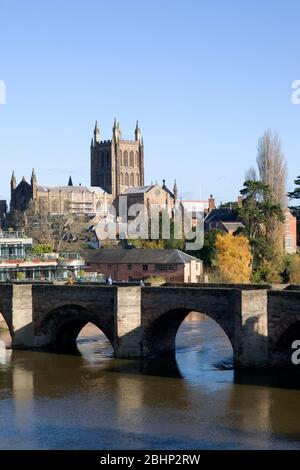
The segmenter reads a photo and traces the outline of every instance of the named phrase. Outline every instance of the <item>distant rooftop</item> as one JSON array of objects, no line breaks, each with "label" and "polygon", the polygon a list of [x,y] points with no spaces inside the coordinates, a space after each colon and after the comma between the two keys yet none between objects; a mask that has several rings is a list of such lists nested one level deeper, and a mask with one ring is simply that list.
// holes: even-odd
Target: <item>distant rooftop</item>
[{"label": "distant rooftop", "polygon": [[184,264],[194,260],[200,261],[200,260],[181,251],[176,249],[167,249],[163,250],[157,249],[144,249],[140,248],[124,249],[119,248],[111,249],[107,249],[103,248],[98,250],[88,250],[83,253],[83,257],[87,263],[94,262],[92,263],[109,264],[180,264]]},{"label": "distant rooftop", "polygon": [[216,222],[241,222],[240,218],[236,212],[229,208],[218,208],[214,209],[207,215],[205,219],[205,223]]}]

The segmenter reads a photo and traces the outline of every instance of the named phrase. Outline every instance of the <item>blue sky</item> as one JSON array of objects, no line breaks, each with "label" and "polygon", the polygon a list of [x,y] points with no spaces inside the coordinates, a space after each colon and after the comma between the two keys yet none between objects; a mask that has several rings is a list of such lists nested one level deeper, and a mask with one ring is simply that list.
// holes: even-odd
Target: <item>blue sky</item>
[{"label": "blue sky", "polygon": [[206,198],[211,192],[219,202],[235,199],[243,183],[245,170],[255,162],[257,140],[267,127],[278,132],[281,138],[289,169],[289,188],[293,187],[292,181],[300,172],[300,106],[291,103],[291,82],[300,78],[300,31],[299,27],[300,1],[252,0],[142,0],[63,0],[0,0],[0,79],[5,81],[7,89],[6,105],[0,105],[0,196],[8,197],[11,172],[15,169],[18,181],[24,174],[28,179],[34,166],[40,184],[66,184],[70,173],[75,183],[89,184],[89,146],[95,119],[99,120],[103,139],[110,139],[113,120],[117,115],[124,139],[132,138],[136,119],[139,119],[144,138],[147,182],[166,179],[171,187],[176,177],[182,198]]}]

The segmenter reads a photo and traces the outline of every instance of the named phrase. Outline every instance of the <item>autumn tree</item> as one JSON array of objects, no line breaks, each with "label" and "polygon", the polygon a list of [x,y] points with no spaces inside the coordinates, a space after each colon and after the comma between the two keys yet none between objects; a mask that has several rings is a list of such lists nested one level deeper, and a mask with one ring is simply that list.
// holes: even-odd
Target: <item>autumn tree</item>
[{"label": "autumn tree", "polygon": [[245,283],[249,282],[251,273],[250,265],[251,261],[251,253],[248,239],[244,236],[235,236],[231,234],[224,234],[218,233],[216,239],[216,264],[220,279],[224,282],[229,283]]}]

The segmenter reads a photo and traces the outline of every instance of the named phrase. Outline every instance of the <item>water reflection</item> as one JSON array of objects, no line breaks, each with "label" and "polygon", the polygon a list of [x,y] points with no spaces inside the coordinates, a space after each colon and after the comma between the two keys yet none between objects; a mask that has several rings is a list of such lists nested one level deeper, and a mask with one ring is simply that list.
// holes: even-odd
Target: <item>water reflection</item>
[{"label": "water reflection", "polygon": [[79,338],[77,355],[53,354],[42,352],[13,351],[0,366],[0,420],[6,424],[0,428],[0,445],[2,449],[38,448],[42,449],[61,448],[105,449],[122,448],[170,449],[182,448],[300,448],[300,389],[299,380],[290,376],[290,372],[285,374],[260,372],[233,372],[230,343],[220,328],[213,322],[197,316],[182,324],[177,339],[177,351],[175,355],[149,361],[121,360],[112,358],[112,348],[103,335],[89,326]]}]

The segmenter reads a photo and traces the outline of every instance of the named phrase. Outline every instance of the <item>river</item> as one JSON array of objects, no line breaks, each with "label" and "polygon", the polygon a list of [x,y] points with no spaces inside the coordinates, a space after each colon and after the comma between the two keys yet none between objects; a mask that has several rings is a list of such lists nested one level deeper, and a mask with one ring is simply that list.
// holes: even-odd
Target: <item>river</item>
[{"label": "river", "polygon": [[235,373],[232,368],[231,347],[227,338],[219,326],[205,317],[191,314],[181,326],[177,336],[176,357],[142,362],[137,360],[121,360],[113,358],[111,347],[103,335],[93,327],[86,327],[78,339],[78,355],[54,354],[40,352],[0,350],[0,449],[300,449],[300,380],[289,373],[245,372]]}]

